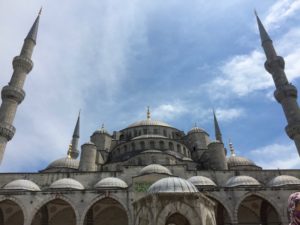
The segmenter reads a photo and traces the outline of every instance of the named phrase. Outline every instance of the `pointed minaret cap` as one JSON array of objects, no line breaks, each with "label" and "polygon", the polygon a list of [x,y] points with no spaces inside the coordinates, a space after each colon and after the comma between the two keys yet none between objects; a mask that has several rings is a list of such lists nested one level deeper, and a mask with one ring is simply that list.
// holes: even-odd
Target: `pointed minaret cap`
[{"label": "pointed minaret cap", "polygon": [[223,142],[222,140],[222,136],[220,128],[218,122],[215,111],[213,108],[214,123],[215,131],[215,136],[216,140],[221,141],[219,142]]},{"label": "pointed minaret cap", "polygon": [[260,19],[257,14],[256,10],[254,10],[255,15],[256,17],[259,30],[261,40],[262,44],[266,41],[272,41],[264,27]]},{"label": "pointed minaret cap", "polygon": [[42,10],[42,6],[39,11],[38,15],[35,21],[30,30],[25,39],[31,39],[35,44],[36,42],[37,37],[39,22],[40,17]]},{"label": "pointed minaret cap", "polygon": [[77,121],[73,134],[73,138],[79,138],[80,123],[80,110],[79,113]]},{"label": "pointed minaret cap", "polygon": [[147,110],[147,119],[150,120],[151,119],[151,115],[150,108],[148,105]]},{"label": "pointed minaret cap", "polygon": [[235,156],[236,155],[235,152],[233,145],[230,139],[229,141],[229,149],[230,147],[231,156]]}]

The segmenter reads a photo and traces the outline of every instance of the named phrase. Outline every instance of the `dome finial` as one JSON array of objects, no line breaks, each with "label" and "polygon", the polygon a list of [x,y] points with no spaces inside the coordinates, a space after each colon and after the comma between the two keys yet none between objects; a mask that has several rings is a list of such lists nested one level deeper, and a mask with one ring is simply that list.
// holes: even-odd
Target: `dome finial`
[{"label": "dome finial", "polygon": [[104,123],[102,123],[101,129],[104,130]]},{"label": "dome finial", "polygon": [[233,145],[230,139],[229,140],[229,146],[231,154],[231,156],[235,156],[236,155],[235,152]]},{"label": "dome finial", "polygon": [[150,120],[151,118],[150,108],[151,107],[147,106],[147,119]]}]

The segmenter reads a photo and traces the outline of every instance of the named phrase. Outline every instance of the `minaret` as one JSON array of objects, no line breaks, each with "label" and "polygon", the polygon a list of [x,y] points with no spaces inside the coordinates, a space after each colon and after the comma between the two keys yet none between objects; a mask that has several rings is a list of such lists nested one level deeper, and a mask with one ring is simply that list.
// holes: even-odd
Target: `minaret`
[{"label": "minaret", "polygon": [[229,146],[231,154],[231,156],[236,156],[234,148],[232,143],[230,139],[229,141]]},{"label": "minaret", "polygon": [[219,142],[223,143],[221,131],[219,126],[215,112],[215,110],[213,110],[214,122],[215,132],[215,136],[216,140],[221,141]]},{"label": "minaret", "polygon": [[69,148],[68,155],[70,157],[74,159],[76,159],[79,155],[78,145],[79,139],[80,135],[79,137],[80,129],[80,111],[78,117],[76,124],[73,134],[71,144],[71,148]]},{"label": "minaret", "polygon": [[275,50],[271,39],[265,29],[259,18],[255,12],[257,20],[260,36],[262,44],[266,57],[265,68],[272,76],[275,84],[276,89],[274,93],[274,97],[281,105],[283,109],[288,124],[285,128],[287,134],[290,138],[294,140],[296,146],[300,156],[300,114],[299,107],[297,101],[297,90],[295,86],[289,83],[284,70],[285,66],[284,59],[280,56],[278,56]]},{"label": "minaret", "polygon": [[4,86],[1,93],[2,101],[0,108],[0,163],[1,163],[4,153],[7,142],[12,139],[16,130],[13,123],[18,105],[23,101],[25,97],[25,93],[23,87],[25,82],[26,76],[33,68],[33,63],[31,59],[32,54],[36,43],[38,28],[41,11],[41,9],[34,23],[25,39],[20,55],[15,57],[13,60],[13,68],[14,70],[10,81],[7,86]]}]

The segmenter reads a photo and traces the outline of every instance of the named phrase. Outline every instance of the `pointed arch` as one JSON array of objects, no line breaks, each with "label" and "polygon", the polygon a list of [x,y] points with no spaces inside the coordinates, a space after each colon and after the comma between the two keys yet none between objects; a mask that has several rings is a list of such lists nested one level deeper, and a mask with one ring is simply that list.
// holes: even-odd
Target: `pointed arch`
[{"label": "pointed arch", "polygon": [[[205,197],[206,196],[215,201],[218,205],[222,206],[227,214],[229,220],[229,224],[232,224],[234,220],[234,218],[232,212],[227,205],[222,203],[223,202],[225,201],[217,196],[209,193],[205,193]],[[215,212],[216,216],[216,220],[217,224],[218,225],[218,212]],[[218,211],[218,208],[216,208],[216,211]]]},{"label": "pointed arch", "polygon": [[[30,224],[33,225],[39,224],[38,218],[39,214],[43,213],[47,211],[48,212],[45,208],[46,207],[50,204],[57,204],[65,206],[65,210],[67,210],[71,215],[70,216],[74,217],[74,222],[76,225],[79,220],[79,215],[78,211],[75,206],[75,203],[70,199],[62,195],[54,195],[46,198],[39,202],[34,208],[31,214],[32,217],[30,219]],[[60,215],[62,211],[58,211],[57,214],[57,216],[62,216],[64,215]],[[50,222],[51,220],[51,218],[47,218],[49,219]],[[45,219],[45,217],[43,218],[39,218],[41,219]],[[72,215],[72,212],[73,213],[75,214]],[[67,208],[68,206],[69,208],[69,209]],[[72,222],[73,224],[73,219]]]},{"label": "pointed arch", "polygon": [[15,198],[11,197],[6,197],[8,198],[2,197],[0,200],[1,222],[0,220],[1,225],[16,225],[23,224],[25,223],[26,215],[27,214],[23,204]]},{"label": "pointed arch", "polygon": [[[258,220],[260,221],[259,224],[265,220],[262,216],[267,216],[260,214],[266,209],[262,209],[262,206],[266,204],[267,204],[273,209],[276,214],[277,219],[279,224],[282,224],[280,210],[277,205],[272,199],[265,195],[261,193],[255,193],[249,192],[241,197],[237,202],[234,209],[234,216],[236,220],[237,221],[239,222],[241,221],[238,221],[239,216],[239,209],[245,209],[245,207],[243,204],[243,203],[247,198],[256,197],[257,199],[262,201],[261,204],[259,212],[259,216],[257,215],[256,215]],[[249,210],[247,211],[252,212],[253,216],[256,210]]]},{"label": "pointed arch", "polygon": [[[110,193],[109,197],[103,194],[103,195],[98,196],[92,200],[84,210],[82,214],[81,219],[79,222],[80,225],[83,225],[87,223],[85,223],[86,217],[91,216],[89,213],[95,204],[104,200],[109,199],[110,199],[116,202],[116,205],[120,206],[118,208],[122,210],[123,210],[126,215],[128,223],[128,224],[132,224],[132,219],[131,214],[128,208],[125,203],[120,200],[120,198]],[[120,210],[119,212],[121,212]],[[94,214],[93,216],[95,216]],[[125,225],[125,223],[123,224]]]}]

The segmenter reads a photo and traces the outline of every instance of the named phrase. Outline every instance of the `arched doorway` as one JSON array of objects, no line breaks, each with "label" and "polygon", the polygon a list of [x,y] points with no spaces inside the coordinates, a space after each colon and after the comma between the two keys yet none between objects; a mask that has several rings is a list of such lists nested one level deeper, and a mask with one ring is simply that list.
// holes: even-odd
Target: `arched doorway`
[{"label": "arched doorway", "polygon": [[223,204],[219,202],[219,201],[214,198],[210,196],[206,196],[209,198],[214,201],[216,205],[215,208],[216,225],[229,225],[231,224],[229,214],[228,216],[228,211],[226,209],[223,205]]},{"label": "arched doorway", "polygon": [[61,199],[55,199],[51,201],[42,206],[35,215],[31,225],[72,225],[76,224],[76,218],[75,213],[73,209],[70,205],[70,204],[65,201]]},{"label": "arched doorway", "polygon": [[251,195],[251,196],[246,197],[241,203],[238,209],[238,221],[240,225],[246,225],[250,224],[255,225],[279,225],[281,224],[280,219],[274,207],[266,200],[260,197],[255,195]]},{"label": "arched doorway", "polygon": [[84,224],[85,225],[128,225],[128,217],[126,212],[123,206],[117,201],[111,198],[104,198],[104,199],[97,201],[88,211],[85,217]]},{"label": "arched doorway", "polygon": [[167,220],[165,224],[166,225],[190,225],[189,221],[182,215],[178,213],[175,213],[173,214],[167,218]]},{"label": "arched doorway", "polygon": [[22,210],[19,205],[14,202],[10,200],[5,200],[0,202],[0,225],[17,225],[24,224],[24,216]]}]

